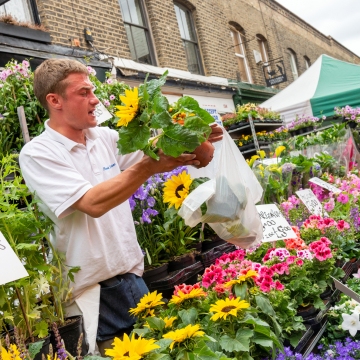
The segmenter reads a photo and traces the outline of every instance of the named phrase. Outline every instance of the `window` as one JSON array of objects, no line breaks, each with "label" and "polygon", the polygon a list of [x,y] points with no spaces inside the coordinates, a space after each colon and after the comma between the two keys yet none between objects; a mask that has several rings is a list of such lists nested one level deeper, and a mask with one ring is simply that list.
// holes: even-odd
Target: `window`
[{"label": "window", "polygon": [[245,35],[243,30],[238,30],[234,28],[231,28],[231,35],[233,39],[234,47],[235,51],[235,55],[237,59],[240,73],[240,80],[243,82],[251,83],[252,82],[250,70],[246,56],[246,51],[245,44],[246,40]]},{"label": "window", "polygon": [[194,24],[193,24],[191,12],[186,8],[178,4],[174,4],[177,19],[179,28],[185,51],[188,67],[189,72],[195,74],[203,74],[203,70],[201,62],[201,58],[196,35]]},{"label": "window", "polygon": [[290,63],[291,69],[293,76],[293,77],[295,81],[298,77],[298,73],[296,61],[296,56],[295,52],[291,49],[287,49],[289,50],[290,59]]},{"label": "window", "polygon": [[262,60],[265,64],[266,63],[269,61],[268,50],[268,45],[267,41],[262,35],[258,34],[257,33],[256,38],[258,43],[260,54],[261,52]]},{"label": "window", "polygon": [[155,57],[152,49],[149,30],[145,14],[145,10],[143,0],[119,0],[129,45],[131,56],[134,61],[147,64],[155,64]]},{"label": "window", "polygon": [[28,22],[40,25],[40,19],[38,14],[35,0],[11,0],[6,3],[0,7],[0,16],[6,15],[10,15],[20,22]]},{"label": "window", "polygon": [[305,66],[306,69],[308,69],[311,65],[310,59],[306,56],[304,56]]}]

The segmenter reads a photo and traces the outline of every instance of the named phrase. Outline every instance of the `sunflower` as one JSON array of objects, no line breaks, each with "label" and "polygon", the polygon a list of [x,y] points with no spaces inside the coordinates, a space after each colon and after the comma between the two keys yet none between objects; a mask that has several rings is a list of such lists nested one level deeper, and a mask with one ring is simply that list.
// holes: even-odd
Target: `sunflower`
[{"label": "sunflower", "polygon": [[171,328],[173,324],[173,322],[178,318],[175,316],[171,317],[167,317],[162,319],[165,323],[165,328]]},{"label": "sunflower", "polygon": [[180,343],[190,338],[203,336],[205,333],[202,331],[200,331],[200,324],[194,325],[189,324],[189,325],[184,328],[173,331],[171,331],[163,335],[163,338],[173,340],[173,341],[170,345],[170,346],[171,351],[176,343]]},{"label": "sunflower", "polygon": [[22,360],[21,356],[20,358],[20,354],[19,350],[15,344],[10,344],[10,348],[8,351],[3,347],[1,345],[1,341],[0,343],[0,358],[2,358],[2,360]]},{"label": "sunflower", "polygon": [[131,340],[125,332],[122,340],[116,337],[114,338],[113,347],[112,349],[106,349],[105,354],[111,357],[115,360],[124,360],[126,359],[137,360],[141,359],[143,355],[157,349],[161,347],[155,344],[156,340],[154,339],[144,339],[141,337],[135,340],[135,334],[132,335]]},{"label": "sunflower", "polygon": [[120,100],[126,105],[124,106],[116,106],[116,108],[120,110],[114,113],[120,119],[117,124],[117,126],[127,126],[129,122],[133,120],[133,119],[136,115],[139,108],[139,103],[138,90],[136,87],[132,90],[125,89],[125,96],[120,96]]},{"label": "sunflower", "polygon": [[246,274],[240,275],[237,279],[226,282],[224,285],[225,288],[229,288],[236,284],[240,284],[245,281],[249,278],[257,277],[258,275],[258,273],[254,270],[249,270]]},{"label": "sunflower", "polygon": [[169,304],[176,304],[176,305],[180,304],[186,300],[189,299],[204,297],[207,295],[202,289],[194,288],[196,289],[192,289],[188,294],[184,293],[180,290],[181,291],[178,291],[177,295],[173,295],[171,300],[170,300]]},{"label": "sunflower", "polygon": [[174,175],[164,183],[164,187],[163,192],[164,190],[163,200],[165,203],[169,203],[169,207],[174,206],[178,209],[189,193],[189,189],[192,182],[191,176],[184,170],[183,172],[178,175]]},{"label": "sunflower", "polygon": [[164,303],[165,302],[161,301],[162,298],[162,294],[157,294],[157,290],[151,293],[150,292],[142,297],[136,308],[131,308],[129,311],[131,315],[137,316],[143,312],[145,312],[144,316],[154,316],[153,308]]},{"label": "sunflower", "polygon": [[218,300],[215,304],[211,305],[210,310],[210,312],[214,312],[215,313],[211,318],[210,320],[215,321],[219,319],[220,318],[224,318],[225,320],[228,315],[232,315],[236,317],[239,310],[248,308],[250,305],[249,303],[243,300],[240,300],[240,298],[230,299],[228,298],[224,300]]}]

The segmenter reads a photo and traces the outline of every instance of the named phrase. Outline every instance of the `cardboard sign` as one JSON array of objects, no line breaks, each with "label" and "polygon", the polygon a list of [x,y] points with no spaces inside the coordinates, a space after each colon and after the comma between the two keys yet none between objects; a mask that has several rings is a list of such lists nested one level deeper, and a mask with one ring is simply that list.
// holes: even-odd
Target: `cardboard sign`
[{"label": "cardboard sign", "polygon": [[285,239],[292,238],[296,238],[296,234],[292,229],[290,225],[275,204],[269,204],[265,205],[257,205],[256,207],[260,217],[263,227],[263,242],[268,242]]},{"label": "cardboard sign", "polygon": [[111,119],[113,117],[112,115],[101,102],[96,106],[95,114],[97,119],[97,123],[98,125],[102,123],[107,120]]},{"label": "cardboard sign", "polygon": [[342,192],[342,190],[337,188],[334,186],[316,177],[314,177],[309,180],[309,181],[315,184],[336,194],[338,194]]},{"label": "cardboard sign", "polygon": [[359,303],[360,303],[360,295],[355,292],[339,281],[333,277],[331,275],[331,277],[333,280],[336,288],[346,295],[348,296]]},{"label": "cardboard sign", "polygon": [[328,214],[323,209],[322,205],[315,195],[311,189],[306,189],[302,190],[296,191],[296,193],[300,199],[304,204],[311,214],[323,216],[328,216]]},{"label": "cardboard sign", "polygon": [[0,233],[0,285],[2,285],[24,277],[29,275],[19,259],[1,232]]}]

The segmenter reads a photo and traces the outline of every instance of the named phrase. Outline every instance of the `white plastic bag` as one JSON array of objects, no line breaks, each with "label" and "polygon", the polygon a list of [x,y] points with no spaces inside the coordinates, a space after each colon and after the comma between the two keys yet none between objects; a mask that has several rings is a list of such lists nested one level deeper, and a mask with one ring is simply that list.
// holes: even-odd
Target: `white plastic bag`
[{"label": "white plastic bag", "polygon": [[[211,171],[207,168],[189,172],[194,176],[198,177],[206,175],[212,179],[196,188],[184,201],[179,211],[179,215],[183,217],[187,225],[194,226],[201,222],[208,223],[220,238],[239,246],[245,248],[255,245],[261,241],[262,237],[262,225],[256,209],[255,205],[261,198],[263,191],[255,176],[236,146],[233,140],[228,133],[224,132],[223,139],[220,143],[216,143],[216,149],[213,161],[209,164]],[[200,205],[206,201],[207,209],[205,214],[201,214]]]}]

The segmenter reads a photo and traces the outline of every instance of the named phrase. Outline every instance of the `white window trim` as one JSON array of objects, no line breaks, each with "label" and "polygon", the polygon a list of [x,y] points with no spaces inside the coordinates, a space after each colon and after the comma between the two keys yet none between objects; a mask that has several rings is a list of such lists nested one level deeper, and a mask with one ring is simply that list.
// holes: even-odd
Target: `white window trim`
[{"label": "white window trim", "polygon": [[239,47],[242,52],[242,54],[238,53],[235,52],[235,56],[239,57],[243,59],[244,59],[245,68],[246,74],[247,72],[248,81],[243,81],[242,79],[242,82],[248,83],[252,83],[252,79],[249,66],[247,61],[245,49],[243,45],[241,33],[237,30],[233,30],[236,34]]},{"label": "white window trim", "polygon": [[295,55],[291,52],[290,53],[290,64],[292,72],[294,79],[295,80],[299,77],[297,68],[296,63]]}]

